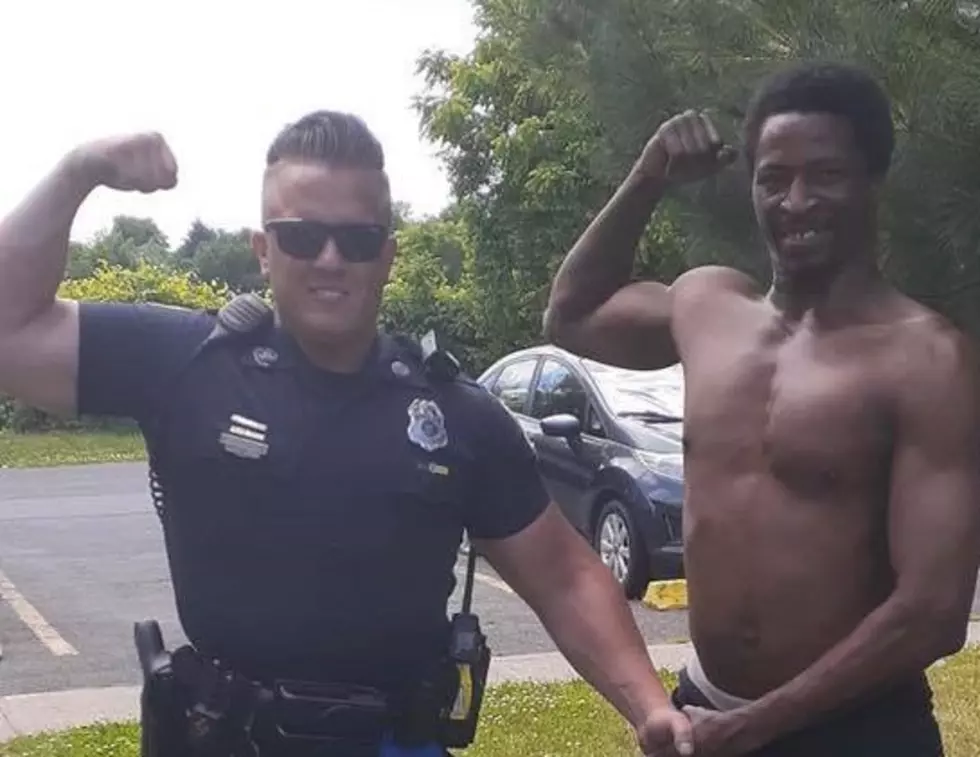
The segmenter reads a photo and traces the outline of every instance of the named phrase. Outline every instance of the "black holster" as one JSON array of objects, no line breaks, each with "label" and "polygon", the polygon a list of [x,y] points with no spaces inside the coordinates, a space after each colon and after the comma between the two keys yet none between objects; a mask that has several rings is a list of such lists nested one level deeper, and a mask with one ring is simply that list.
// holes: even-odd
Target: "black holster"
[{"label": "black holster", "polygon": [[141,757],[186,757],[190,752],[190,745],[187,738],[188,730],[185,701],[173,674],[170,656],[165,650],[159,626],[155,621],[136,622],[134,629],[135,643],[143,676],[140,707],[141,735]]},{"label": "black holster", "polygon": [[143,621],[135,624],[134,635],[144,680],[141,702],[141,718],[143,729],[141,744],[143,757],[256,757],[257,750],[251,740],[252,721],[256,711],[267,699],[259,688],[251,683],[224,673],[187,645],[171,653],[166,651],[157,621]]}]

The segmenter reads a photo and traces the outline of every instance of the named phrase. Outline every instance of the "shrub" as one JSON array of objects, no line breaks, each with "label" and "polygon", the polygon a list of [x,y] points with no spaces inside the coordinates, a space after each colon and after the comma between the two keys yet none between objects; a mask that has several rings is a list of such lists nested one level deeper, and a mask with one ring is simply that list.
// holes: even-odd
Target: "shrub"
[{"label": "shrub", "polygon": [[59,290],[60,297],[82,301],[149,302],[199,309],[217,309],[235,295],[226,285],[202,281],[192,272],[171,269],[142,260],[133,270],[101,261],[92,275],[84,278],[65,280]]}]

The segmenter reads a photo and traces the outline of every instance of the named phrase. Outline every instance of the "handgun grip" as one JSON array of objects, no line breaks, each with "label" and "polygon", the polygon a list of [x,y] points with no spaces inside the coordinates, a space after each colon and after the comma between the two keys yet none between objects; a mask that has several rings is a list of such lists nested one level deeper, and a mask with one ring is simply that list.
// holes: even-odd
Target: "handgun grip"
[{"label": "handgun grip", "polygon": [[159,624],[156,620],[147,620],[134,623],[134,640],[141,668],[145,679],[148,680],[169,671],[171,664],[171,657],[165,648],[161,630]]}]

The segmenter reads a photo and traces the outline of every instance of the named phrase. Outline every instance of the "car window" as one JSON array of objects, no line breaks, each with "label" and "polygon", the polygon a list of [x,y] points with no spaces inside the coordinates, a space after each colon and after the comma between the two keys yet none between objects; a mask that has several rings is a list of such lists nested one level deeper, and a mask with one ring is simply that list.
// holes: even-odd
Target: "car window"
[{"label": "car window", "polygon": [[557,414],[571,414],[578,418],[582,424],[583,428],[587,428],[587,416],[588,400],[583,386],[576,376],[563,363],[550,359],[545,359],[533,396],[531,410],[532,417],[540,419]]},{"label": "car window", "polygon": [[684,379],[683,370],[679,364],[665,369],[650,371],[638,371],[622,369],[587,360],[583,361],[612,412],[617,415],[634,415],[650,413],[684,417]]},{"label": "car window", "polygon": [[508,365],[501,370],[490,390],[512,412],[523,413],[537,359],[524,359]]}]

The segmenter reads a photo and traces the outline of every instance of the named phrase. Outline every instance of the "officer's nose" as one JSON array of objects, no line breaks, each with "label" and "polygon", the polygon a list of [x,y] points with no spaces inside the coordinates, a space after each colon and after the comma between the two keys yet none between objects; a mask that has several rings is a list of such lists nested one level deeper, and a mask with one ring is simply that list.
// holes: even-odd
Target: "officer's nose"
[{"label": "officer's nose", "polygon": [[337,268],[343,266],[345,261],[334,239],[330,236],[326,241],[317,257],[314,261],[314,265],[319,268]]}]

